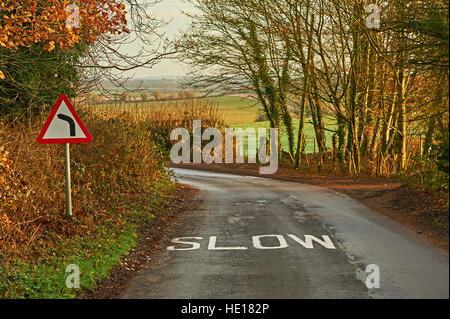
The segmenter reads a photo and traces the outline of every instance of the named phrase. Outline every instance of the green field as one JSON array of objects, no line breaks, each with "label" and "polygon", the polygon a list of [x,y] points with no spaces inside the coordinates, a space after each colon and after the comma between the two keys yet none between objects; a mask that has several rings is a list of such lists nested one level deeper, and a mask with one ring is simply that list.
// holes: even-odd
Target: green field
[{"label": "green field", "polygon": [[[310,119],[306,119],[305,127],[306,147],[306,153],[313,153],[314,149],[314,144],[315,133]],[[249,128],[264,128],[268,129],[270,127],[268,121],[264,122],[255,122],[240,124],[231,125],[231,127],[244,129]],[[284,151],[289,151],[288,143],[288,139],[287,135],[283,129],[280,133],[282,147]],[[325,121],[326,128],[333,131],[336,127],[332,118],[326,118]],[[331,147],[332,139],[333,132],[326,131],[326,145],[329,149]],[[297,139],[298,129],[299,120],[292,120],[295,128],[295,143],[297,143]],[[317,150],[317,144],[316,146],[316,152]]]},{"label": "green field", "polygon": [[[260,103],[247,98],[234,96],[221,96],[211,98],[214,103],[218,108],[219,111],[224,117],[226,125],[233,125],[254,122],[262,112],[263,107]],[[107,104],[100,104],[97,106],[104,108],[108,108],[132,109],[137,106],[140,108],[151,108],[157,106],[166,105],[172,103],[183,103],[184,100],[165,100],[163,101],[135,102],[124,103],[122,104],[119,102]]]},{"label": "green field", "polygon": [[[262,109],[262,105],[258,102],[244,98],[232,96],[224,96],[217,99],[220,109],[224,116],[226,122],[230,127],[237,128],[239,127],[244,129],[249,128],[269,128],[269,121],[260,122],[256,122],[256,120],[261,113]],[[315,133],[313,127],[312,120],[307,117],[305,125],[306,147],[306,152],[311,154],[314,150],[314,143]],[[280,130],[282,149],[288,152],[288,138],[285,130]],[[326,117],[325,120],[325,125],[327,129],[334,130],[336,127],[334,119]],[[331,147],[333,132],[326,131],[326,146]],[[293,123],[295,130],[295,143],[297,143],[298,126],[299,120],[294,119]]]},{"label": "green field", "polygon": [[[269,128],[269,121],[260,122],[256,122],[257,118],[263,113],[261,103],[247,98],[235,96],[221,96],[213,98],[214,101],[224,118],[226,126],[236,128],[240,127],[244,129],[253,127],[254,128]],[[306,153],[312,153],[314,150],[314,139],[315,135],[312,123],[310,118],[307,118],[305,124],[306,148]],[[176,101],[163,101],[138,103],[144,106],[144,108],[176,102],[180,102],[180,100]],[[288,141],[286,133],[281,129],[281,143],[284,151],[288,151]],[[335,121],[331,118],[325,116],[325,124],[327,129],[331,130],[335,130]],[[329,149],[331,146],[331,139],[334,132],[326,131],[326,145]],[[298,120],[294,119],[293,123],[295,130],[295,141],[297,141]],[[127,103],[120,106],[132,108],[135,103]]]},{"label": "green field", "polygon": [[[262,112],[262,105],[258,102],[245,98],[230,96],[217,97],[217,100],[220,110],[223,114],[225,119],[225,123],[231,127],[237,128],[239,127],[244,129],[249,128],[269,128],[269,121],[259,122],[255,122],[258,117]],[[311,154],[314,150],[314,140],[315,134],[311,119],[307,117],[305,125],[306,147],[306,152]],[[280,130],[282,149],[288,152],[288,140],[287,135],[284,130]],[[326,117],[325,120],[325,125],[327,129],[334,130],[336,127],[334,119]],[[326,131],[326,146],[331,147],[333,132]],[[297,136],[299,120],[294,119],[293,123],[295,130],[295,143],[297,143]]]},{"label": "green field", "polygon": [[263,107],[258,101],[254,101],[250,99],[241,97],[231,96],[223,96],[214,99],[218,102],[217,103],[220,111],[224,116],[226,124],[231,126],[235,125],[255,122],[260,114],[262,114]]},{"label": "green field", "polygon": [[[232,96],[221,96],[212,98],[219,110],[223,114],[225,121],[226,125],[234,125],[255,122],[260,114],[261,114],[263,109],[262,105],[258,101],[254,101],[250,99],[242,97]],[[169,103],[172,101],[159,101],[157,102],[145,102],[145,106],[151,107],[153,105],[163,104],[165,103]],[[183,102],[179,100],[177,100],[172,102]]]}]

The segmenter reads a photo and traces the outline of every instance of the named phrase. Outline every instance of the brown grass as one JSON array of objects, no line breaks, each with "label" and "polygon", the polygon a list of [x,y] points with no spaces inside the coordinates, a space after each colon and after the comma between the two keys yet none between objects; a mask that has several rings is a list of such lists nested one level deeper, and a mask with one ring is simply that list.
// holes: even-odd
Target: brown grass
[{"label": "brown grass", "polygon": [[171,129],[177,127],[191,127],[194,119],[202,120],[205,125],[212,126],[221,125],[223,121],[212,101],[195,99],[174,103],[161,104],[156,107],[149,107],[137,104],[133,106],[109,105],[77,107],[80,115],[94,139],[91,144],[71,144],[72,200],[77,223],[70,222],[65,218],[64,167],[63,145],[40,145],[35,141],[46,117],[33,118],[33,121],[0,122],[0,265],[15,256],[34,256],[39,260],[42,250],[49,246],[57,244],[59,238],[77,236],[95,236],[96,224],[105,219],[120,222],[120,214],[111,212],[124,211],[136,201],[145,200],[159,182],[169,180],[164,171],[164,164],[161,144],[168,140]]},{"label": "brown grass", "polygon": [[88,109],[98,116],[104,119],[119,118],[124,114],[134,121],[139,122],[148,122],[155,126],[161,126],[173,128],[182,127],[192,129],[193,120],[202,120],[202,125],[209,127],[220,127],[224,125],[223,114],[219,111],[219,107],[216,100],[206,98],[204,99],[188,99],[179,101],[152,103],[139,102],[133,103],[117,103],[94,105],[87,105]]},{"label": "brown grass", "polygon": [[64,217],[65,207],[63,145],[40,145],[35,141],[44,119],[37,121],[31,126],[24,124],[9,125],[2,123],[0,133],[0,161],[1,165],[0,178],[0,261],[10,254],[25,254],[49,245],[60,236],[90,235],[89,229],[96,220],[103,218],[118,218],[110,213],[111,208],[116,209],[129,199],[135,199],[144,191],[151,190],[152,184],[164,178],[162,158],[152,140],[150,132],[136,125],[131,119],[124,117],[120,120],[104,120],[85,112],[82,117],[95,140],[89,144],[71,145],[72,187],[74,213],[79,223],[68,223]]}]

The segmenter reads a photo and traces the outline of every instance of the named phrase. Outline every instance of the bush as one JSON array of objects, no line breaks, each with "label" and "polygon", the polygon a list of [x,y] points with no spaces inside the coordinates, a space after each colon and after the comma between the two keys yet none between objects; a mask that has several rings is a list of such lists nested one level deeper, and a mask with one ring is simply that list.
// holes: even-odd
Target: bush
[{"label": "bush", "polygon": [[0,79],[0,116],[8,115],[11,118],[25,114],[38,114],[52,105],[63,91],[69,98],[74,96],[79,77],[76,66],[83,50],[82,46],[77,46],[65,51],[58,48],[51,52],[43,51],[42,45],[36,44],[29,47],[22,47],[16,50],[6,49],[0,47],[0,69],[4,74],[4,79]]},{"label": "bush", "polygon": [[[59,236],[88,236],[95,232],[95,225],[102,222],[120,223],[123,216],[114,213],[118,207],[126,207],[130,203],[142,200],[148,200],[149,193],[159,184],[167,185],[171,184],[164,171],[164,163],[162,155],[156,146],[146,125],[135,123],[128,118],[103,120],[86,112],[79,112],[94,139],[90,144],[71,144],[72,187],[73,211],[78,223],[67,222],[64,216],[65,206],[63,145],[38,145],[36,139],[45,119],[36,122],[30,127],[23,123],[0,124],[0,194],[1,198],[0,211],[0,251],[4,255],[13,254],[18,255],[41,251],[46,247],[54,245]],[[5,149],[10,150],[11,154],[7,154]]]},{"label": "bush", "polygon": [[410,175],[406,176],[412,185],[420,188],[431,193],[433,193],[439,197],[446,199],[448,204],[449,178],[449,140],[448,135],[443,135],[436,138],[436,143],[433,145],[429,156],[417,156],[413,158],[412,166],[410,170]]},{"label": "bush", "polygon": [[119,263],[121,257],[136,244],[139,225],[150,222],[155,215],[167,208],[176,186],[165,172],[163,157],[146,123],[136,122],[124,113],[120,118],[103,119],[86,110],[78,112],[95,140],[89,144],[71,144],[73,219],[65,218],[64,170],[63,145],[38,145],[36,139],[45,118],[27,125],[21,121],[0,123],[0,257],[0,298],[75,298],[77,293],[65,287],[66,269],[67,264],[78,264],[82,273],[81,288],[92,289],[98,280],[107,276],[111,268]]},{"label": "bush", "polygon": [[437,168],[440,172],[447,174],[447,178],[448,178],[449,170],[449,136],[447,135],[442,135],[436,138],[436,143],[432,148],[430,157],[436,162]]}]

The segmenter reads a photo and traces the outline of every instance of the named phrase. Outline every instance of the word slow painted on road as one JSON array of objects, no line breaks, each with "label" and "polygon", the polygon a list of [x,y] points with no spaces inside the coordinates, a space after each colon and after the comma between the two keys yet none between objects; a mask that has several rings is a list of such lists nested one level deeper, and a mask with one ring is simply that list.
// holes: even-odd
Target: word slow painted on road
[{"label": "word slow painted on road", "polygon": [[[287,234],[288,241],[285,236],[276,234],[268,234],[266,235],[257,235],[251,237],[252,246],[256,249],[267,250],[280,249],[287,248],[291,244],[297,245],[307,249],[313,249],[317,247],[324,247],[328,249],[337,249],[328,235],[323,235],[319,238],[312,235],[304,235],[303,238],[293,234]],[[205,239],[202,237],[179,237],[171,240],[172,246],[167,247],[167,250],[172,251],[189,251],[201,249],[201,241]],[[248,250],[249,246],[241,245],[243,246],[234,246],[228,245],[227,247],[224,243],[218,244],[218,240],[217,236],[210,236],[208,241],[207,250]]]}]

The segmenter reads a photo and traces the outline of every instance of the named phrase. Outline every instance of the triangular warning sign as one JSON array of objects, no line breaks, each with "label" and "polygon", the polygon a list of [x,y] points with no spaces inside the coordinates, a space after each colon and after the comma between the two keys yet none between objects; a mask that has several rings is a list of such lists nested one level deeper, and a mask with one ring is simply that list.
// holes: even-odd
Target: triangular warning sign
[{"label": "triangular warning sign", "polygon": [[61,94],[43,128],[36,141],[41,144],[77,143],[88,143],[92,141],[92,138],[87,129],[71,104],[68,98],[65,94]]}]

